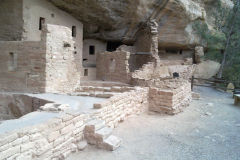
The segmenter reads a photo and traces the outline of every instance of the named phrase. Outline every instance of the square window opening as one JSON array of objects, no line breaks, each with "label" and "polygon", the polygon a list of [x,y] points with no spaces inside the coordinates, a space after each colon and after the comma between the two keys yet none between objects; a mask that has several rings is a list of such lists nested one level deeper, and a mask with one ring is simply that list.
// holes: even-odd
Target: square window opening
[{"label": "square window opening", "polygon": [[72,26],[72,37],[76,37],[76,26]]},{"label": "square window opening", "polygon": [[84,69],[84,76],[88,76],[88,69]]},{"label": "square window opening", "polygon": [[39,30],[42,30],[43,26],[45,23],[45,18],[41,17],[40,16],[39,23]]},{"label": "square window opening", "polygon": [[91,55],[95,55],[95,46],[91,45],[90,47],[89,45],[89,54]]}]

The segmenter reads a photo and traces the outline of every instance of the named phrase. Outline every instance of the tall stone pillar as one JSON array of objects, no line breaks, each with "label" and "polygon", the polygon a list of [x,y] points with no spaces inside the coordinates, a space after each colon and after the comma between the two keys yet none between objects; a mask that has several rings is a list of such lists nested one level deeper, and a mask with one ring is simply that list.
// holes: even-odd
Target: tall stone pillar
[{"label": "tall stone pillar", "polygon": [[156,65],[158,65],[160,61],[160,58],[158,54],[158,22],[157,24],[156,20],[152,19],[148,22],[149,31],[150,29],[151,39],[151,52],[154,59],[156,63]]}]

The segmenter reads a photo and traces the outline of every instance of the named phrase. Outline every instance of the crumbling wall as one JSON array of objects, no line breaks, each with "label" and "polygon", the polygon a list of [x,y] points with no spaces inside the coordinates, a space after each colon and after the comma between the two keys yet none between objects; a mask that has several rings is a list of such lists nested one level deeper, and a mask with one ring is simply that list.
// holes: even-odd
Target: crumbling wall
[{"label": "crumbling wall", "polygon": [[67,27],[55,25],[47,25],[47,29],[43,32],[46,32],[46,66],[46,92],[62,92],[60,93],[68,92],[72,92],[75,88],[75,87],[79,85],[80,81],[80,72],[79,72],[76,64],[81,62],[76,62],[74,56],[74,41],[73,41],[71,29]]},{"label": "crumbling wall", "polygon": [[[76,35],[74,36],[71,35],[74,42],[74,52],[75,64],[77,64],[78,72],[81,72],[82,65],[82,61],[83,39],[83,24],[78,20],[72,17],[72,16],[58,8],[46,0],[23,0],[23,15],[24,23],[23,27],[24,29],[23,36],[23,40],[28,41],[40,41],[41,39],[42,30],[39,30],[39,21],[40,17],[44,18],[45,20],[44,25],[50,24],[55,25],[67,27],[70,30],[72,30],[73,25],[76,29]],[[60,32],[56,33],[59,34]],[[63,34],[65,33],[60,33]]]},{"label": "crumbling wall", "polygon": [[151,55],[145,55],[131,54],[130,57],[129,62],[129,66],[130,72],[135,72],[133,71],[138,70],[144,66],[142,65],[149,63],[147,62],[151,62],[153,58],[152,57]]},{"label": "crumbling wall", "polygon": [[171,114],[175,114],[181,112],[184,108],[190,104],[192,98],[191,95],[191,84],[187,81],[182,80],[178,80],[174,79],[176,80],[171,80],[163,81],[159,82],[155,87],[150,87],[149,91],[149,95],[148,99],[149,103],[149,110],[152,111],[162,113]]},{"label": "crumbling wall", "polygon": [[111,127],[115,127],[128,116],[132,114],[141,113],[146,107],[148,89],[139,88],[134,91],[124,93],[118,96],[115,96],[105,102],[102,109],[100,109],[94,113],[87,114],[75,113],[70,113],[64,114],[56,118],[51,119],[45,123],[34,126],[27,127],[13,132],[0,135],[0,156],[2,160],[7,158],[12,159],[16,158],[19,159],[63,159],[67,157],[71,152],[77,152],[77,145],[83,138],[83,133],[85,126],[88,122],[94,118],[99,118],[103,120],[107,125]]},{"label": "crumbling wall", "polygon": [[0,3],[0,18],[1,22],[0,27],[0,41],[18,41],[22,39],[23,27],[23,15],[22,17],[23,7],[22,0],[1,0]]},{"label": "crumbling wall", "polygon": [[81,61],[75,61],[74,54],[74,41],[72,40],[71,31],[69,28],[60,26],[52,25],[48,25],[43,29],[42,36],[42,40],[39,42],[22,41],[12,42],[5,42],[7,41],[0,42],[0,53],[1,57],[0,62],[0,90],[4,91],[33,92],[69,92],[73,91],[80,81],[80,71],[77,70],[77,65]]},{"label": "crumbling wall", "polygon": [[110,81],[114,81],[126,83],[129,83],[130,79],[129,63],[130,52],[120,51],[116,51],[114,52],[104,52],[97,55],[97,79],[101,80]]}]

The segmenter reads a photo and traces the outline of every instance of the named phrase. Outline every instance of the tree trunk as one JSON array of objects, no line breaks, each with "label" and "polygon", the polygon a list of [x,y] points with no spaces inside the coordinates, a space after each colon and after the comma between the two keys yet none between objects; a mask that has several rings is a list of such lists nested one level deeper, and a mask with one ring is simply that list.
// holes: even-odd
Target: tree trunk
[{"label": "tree trunk", "polygon": [[217,77],[218,78],[222,78],[222,76],[226,60],[227,54],[228,53],[227,50],[229,46],[232,35],[233,30],[235,22],[235,19],[238,11],[239,5],[239,0],[238,0],[236,6],[237,4],[236,9],[232,18],[232,22],[233,21],[231,25],[231,27],[229,31],[227,36],[227,40],[224,50],[224,54],[221,64]]}]

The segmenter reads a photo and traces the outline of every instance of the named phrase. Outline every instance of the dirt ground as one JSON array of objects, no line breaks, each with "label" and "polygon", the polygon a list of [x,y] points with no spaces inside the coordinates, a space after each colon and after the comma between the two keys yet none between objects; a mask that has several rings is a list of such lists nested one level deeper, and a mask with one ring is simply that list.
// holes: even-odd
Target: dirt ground
[{"label": "dirt ground", "polygon": [[215,89],[199,87],[193,90],[201,94],[201,100],[194,100],[192,103],[184,112],[174,116],[167,116],[149,113],[137,116],[132,116],[122,123],[114,130],[114,134],[122,139],[122,146],[115,151],[111,152],[97,149],[93,146],[88,146],[87,150],[70,155],[68,160],[78,160],[82,159],[87,160],[240,160],[240,107],[233,106],[233,100],[231,95],[226,93],[214,90]]}]

